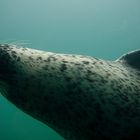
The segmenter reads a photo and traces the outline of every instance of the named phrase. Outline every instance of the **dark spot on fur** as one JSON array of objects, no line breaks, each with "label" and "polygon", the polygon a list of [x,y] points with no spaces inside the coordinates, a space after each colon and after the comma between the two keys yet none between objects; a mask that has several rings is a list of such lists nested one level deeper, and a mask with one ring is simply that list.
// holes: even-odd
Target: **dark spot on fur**
[{"label": "dark spot on fur", "polygon": [[33,59],[30,55],[29,58],[29,60],[33,61]]},{"label": "dark spot on fur", "polygon": [[42,57],[38,56],[40,57],[37,57],[37,60],[42,60]]},{"label": "dark spot on fur", "polygon": [[82,64],[78,63],[73,63],[77,66],[82,66]]},{"label": "dark spot on fur", "polygon": [[17,61],[19,62],[20,61],[20,57],[17,57]]},{"label": "dark spot on fur", "polygon": [[63,72],[67,69],[67,68],[66,64],[61,64],[60,71]]},{"label": "dark spot on fur", "polygon": [[103,78],[101,78],[101,83],[104,84],[108,82],[108,81]]},{"label": "dark spot on fur", "polygon": [[93,64],[94,65],[98,62],[95,61],[91,63]]},{"label": "dark spot on fur", "polygon": [[17,57],[17,55],[13,53],[12,52],[12,57],[16,59]]},{"label": "dark spot on fur", "polygon": [[125,77],[129,77],[128,76],[126,73],[122,72],[122,73]]},{"label": "dark spot on fur", "polygon": [[22,51],[26,51],[28,49],[26,48],[22,48],[21,47]]},{"label": "dark spot on fur", "polygon": [[48,62],[48,60],[43,60],[44,62]]},{"label": "dark spot on fur", "polygon": [[49,58],[48,56],[47,62],[56,61],[57,59],[55,57],[51,56]]},{"label": "dark spot on fur", "polygon": [[11,52],[12,54],[16,54],[16,52],[14,51]]},{"label": "dark spot on fur", "polygon": [[101,61],[98,63],[103,64],[103,62]]},{"label": "dark spot on fur", "polygon": [[81,61],[85,64],[88,65],[89,63],[89,61]]},{"label": "dark spot on fur", "polygon": [[68,63],[68,61],[63,60],[62,62],[64,63]]}]

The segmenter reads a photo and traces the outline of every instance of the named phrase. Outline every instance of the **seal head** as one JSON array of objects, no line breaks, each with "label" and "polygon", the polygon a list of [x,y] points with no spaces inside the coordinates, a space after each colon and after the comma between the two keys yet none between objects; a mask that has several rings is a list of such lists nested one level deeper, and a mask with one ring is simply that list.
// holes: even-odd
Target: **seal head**
[{"label": "seal head", "polygon": [[77,55],[60,54],[42,51],[10,45],[0,45],[0,87],[3,89],[2,94],[11,102],[26,113],[39,120],[52,128],[67,140],[91,140],[95,139],[102,140],[129,140],[133,139],[138,140],[140,139],[140,81],[140,50],[135,51],[125,55],[115,61],[107,61],[87,56]]}]

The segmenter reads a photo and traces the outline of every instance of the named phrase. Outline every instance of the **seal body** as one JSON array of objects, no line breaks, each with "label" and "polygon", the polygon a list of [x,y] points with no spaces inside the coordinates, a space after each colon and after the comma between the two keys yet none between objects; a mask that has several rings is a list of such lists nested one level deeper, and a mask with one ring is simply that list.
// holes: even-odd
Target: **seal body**
[{"label": "seal body", "polygon": [[140,61],[140,50],[124,55],[116,61],[107,61],[87,56],[77,55],[60,54],[20,47],[13,45],[0,45],[0,85],[2,94],[11,102],[26,113],[41,121],[56,131],[67,140],[133,140],[131,139],[140,140]]}]

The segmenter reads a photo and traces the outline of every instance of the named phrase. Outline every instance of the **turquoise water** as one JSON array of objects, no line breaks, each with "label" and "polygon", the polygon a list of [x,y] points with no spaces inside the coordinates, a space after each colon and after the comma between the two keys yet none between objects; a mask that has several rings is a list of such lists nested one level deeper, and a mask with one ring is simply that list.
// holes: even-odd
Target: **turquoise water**
[{"label": "turquoise water", "polygon": [[[105,59],[114,60],[122,54],[135,49],[140,49],[140,0],[71,0],[5,0],[0,0],[0,43],[9,43],[20,44],[24,46],[43,50],[64,53],[69,53],[89,55]],[[10,139],[19,140],[64,140],[59,135],[45,125],[23,113],[1,96],[0,97],[0,140],[12,140]]]}]

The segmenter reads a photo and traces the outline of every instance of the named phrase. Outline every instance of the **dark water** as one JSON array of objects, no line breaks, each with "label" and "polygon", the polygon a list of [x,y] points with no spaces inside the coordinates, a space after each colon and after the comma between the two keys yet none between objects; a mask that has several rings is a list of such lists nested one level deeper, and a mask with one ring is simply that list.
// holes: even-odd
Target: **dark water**
[{"label": "dark water", "polygon": [[[0,43],[6,43],[21,44],[21,45],[33,48],[56,52],[80,54],[89,55],[105,59],[115,60],[119,56],[131,50],[140,49],[140,0],[23,0],[0,0]],[[52,130],[43,124],[33,119],[20,111],[1,96],[0,97],[0,140],[12,140],[10,139],[19,140],[64,140]]]}]

